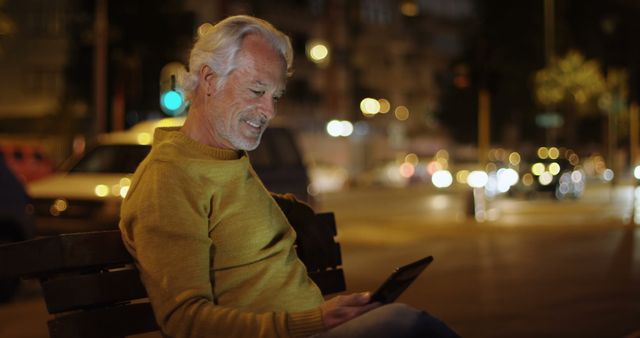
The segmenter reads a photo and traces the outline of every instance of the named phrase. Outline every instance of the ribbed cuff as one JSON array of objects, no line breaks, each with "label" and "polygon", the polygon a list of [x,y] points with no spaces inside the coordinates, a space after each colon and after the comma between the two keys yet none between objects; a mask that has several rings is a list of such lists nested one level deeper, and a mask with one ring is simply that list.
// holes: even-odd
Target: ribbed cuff
[{"label": "ribbed cuff", "polygon": [[287,327],[289,332],[293,338],[299,338],[308,337],[314,334],[324,331],[325,329],[322,319],[322,315],[320,307],[312,310],[288,314],[287,323]]}]

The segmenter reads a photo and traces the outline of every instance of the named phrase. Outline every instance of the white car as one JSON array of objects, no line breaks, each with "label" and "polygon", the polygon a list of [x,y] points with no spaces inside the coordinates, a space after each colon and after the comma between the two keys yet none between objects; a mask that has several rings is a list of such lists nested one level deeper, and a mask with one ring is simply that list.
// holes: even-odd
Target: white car
[{"label": "white car", "polygon": [[35,181],[27,186],[28,193],[31,197],[36,217],[36,224],[39,234],[46,234],[108,229],[112,229],[117,226],[121,201],[126,194],[130,181],[130,177],[139,163],[149,151],[154,129],[159,126],[180,126],[185,120],[181,118],[169,118],[160,120],[143,122],[124,132],[117,132],[100,135],[96,146],[75,161],[68,170],[52,174],[43,179]]},{"label": "white car", "polygon": [[[160,120],[143,122],[124,132],[117,132],[101,135],[96,146],[86,153],[71,165],[69,170],[55,173],[28,185],[28,193],[31,197],[36,217],[36,226],[39,234],[50,234],[112,229],[117,227],[121,202],[128,190],[132,174],[149,151],[154,129],[160,126],[181,126],[185,118],[166,118]],[[251,153],[250,157],[255,170],[269,189],[278,193],[292,192],[300,199],[308,201],[307,187],[309,182],[306,170],[292,134],[288,129],[272,127],[265,130],[260,147]]]}]

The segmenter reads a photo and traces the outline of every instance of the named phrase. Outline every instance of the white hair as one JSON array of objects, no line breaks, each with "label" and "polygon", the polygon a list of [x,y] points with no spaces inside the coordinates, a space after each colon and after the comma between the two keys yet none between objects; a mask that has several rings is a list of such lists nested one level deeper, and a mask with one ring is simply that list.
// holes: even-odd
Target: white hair
[{"label": "white hair", "polygon": [[193,93],[199,83],[199,73],[204,65],[208,65],[219,77],[216,85],[218,89],[222,88],[228,76],[238,66],[237,57],[244,37],[249,34],[257,34],[264,38],[283,58],[286,63],[288,76],[292,73],[293,51],[289,37],[264,20],[244,15],[230,16],[214,25],[208,23],[202,24],[198,29],[198,35],[190,54],[188,71],[180,81],[187,97],[192,99]]}]

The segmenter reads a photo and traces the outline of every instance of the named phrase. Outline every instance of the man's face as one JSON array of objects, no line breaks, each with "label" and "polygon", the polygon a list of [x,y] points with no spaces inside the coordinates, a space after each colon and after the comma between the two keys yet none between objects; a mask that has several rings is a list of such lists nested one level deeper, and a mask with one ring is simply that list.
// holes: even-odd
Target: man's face
[{"label": "man's face", "polygon": [[255,35],[249,35],[244,38],[238,57],[238,66],[228,77],[223,87],[218,90],[211,96],[207,108],[209,122],[213,128],[213,138],[217,147],[236,150],[253,150],[259,145],[261,137],[269,122],[276,115],[276,102],[283,95],[286,82],[286,66],[283,58],[262,37]]}]

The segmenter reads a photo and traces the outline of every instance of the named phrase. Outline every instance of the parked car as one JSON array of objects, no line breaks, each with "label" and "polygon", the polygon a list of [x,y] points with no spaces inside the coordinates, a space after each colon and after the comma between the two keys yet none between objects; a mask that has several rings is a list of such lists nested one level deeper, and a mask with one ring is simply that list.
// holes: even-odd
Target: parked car
[{"label": "parked car", "polygon": [[[116,228],[118,223],[120,205],[129,188],[131,175],[150,150],[154,128],[161,126],[179,126],[184,122],[184,118],[168,118],[160,120],[143,122],[124,132],[117,132],[101,135],[96,145],[78,159],[71,160],[67,170],[56,173],[44,179],[29,184],[28,189],[33,201],[38,232],[42,234],[64,233]],[[254,168],[269,190],[281,193],[290,192],[295,194],[299,199],[308,201],[307,187],[309,183],[307,173],[291,130],[271,126],[264,134],[260,146],[249,154]]]},{"label": "parked car", "polygon": [[[29,202],[25,189],[22,183],[10,169],[2,156],[0,156],[0,195],[0,244],[2,244],[29,239],[34,236],[35,229],[31,215]],[[11,298],[19,286],[19,280],[15,278],[13,279],[0,279],[0,302],[5,302]]]},{"label": "parked car", "polygon": [[308,192],[310,181],[308,171],[293,133],[291,130],[283,127],[270,127],[265,130],[260,144],[258,148],[250,152],[249,155],[252,165],[258,175],[269,190],[276,193],[293,193],[300,200],[313,204],[312,198]]}]

